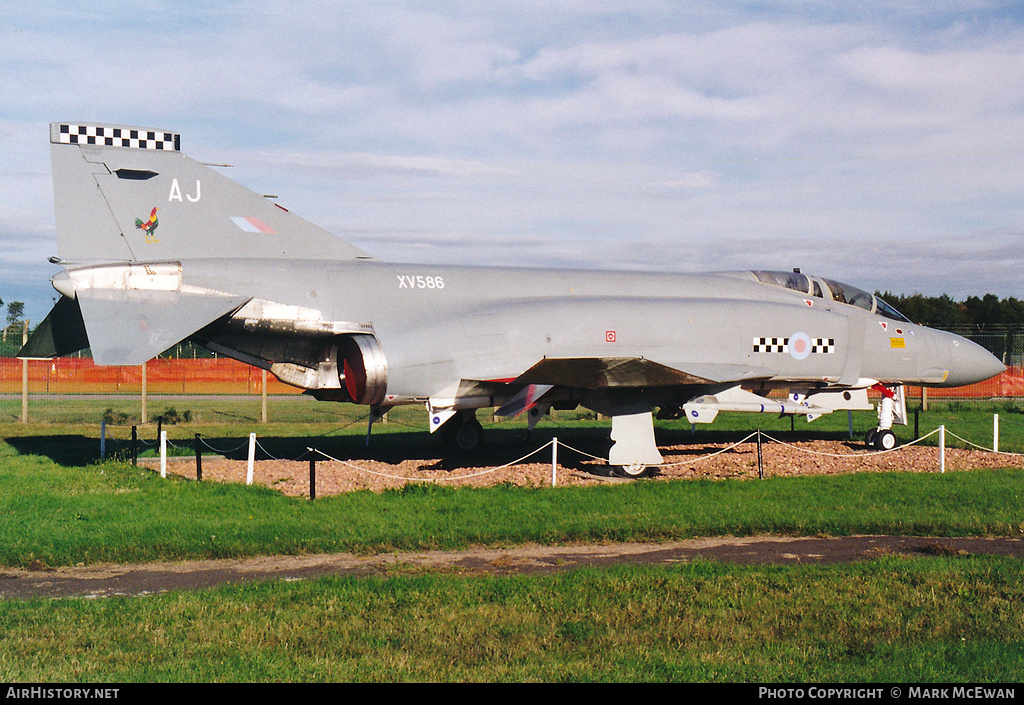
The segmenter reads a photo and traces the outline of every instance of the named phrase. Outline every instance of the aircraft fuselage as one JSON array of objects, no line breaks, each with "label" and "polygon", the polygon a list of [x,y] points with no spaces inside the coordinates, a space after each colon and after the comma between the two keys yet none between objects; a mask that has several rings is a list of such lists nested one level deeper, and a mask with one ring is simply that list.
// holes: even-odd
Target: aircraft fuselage
[{"label": "aircraft fuselage", "polygon": [[[269,260],[264,259],[208,260],[181,260],[179,291],[217,292],[247,303],[231,319],[246,322],[253,337],[278,327],[283,336],[303,334],[303,321],[323,324],[322,339],[343,332],[362,332],[375,337],[386,359],[387,391],[379,403],[389,405],[459,394],[452,384],[464,380],[507,385],[540,361],[567,358],[642,358],[714,383],[742,378],[749,387],[799,386],[863,386],[865,380],[929,386],[958,386],[987,378],[1003,368],[987,351],[959,336],[872,313],[858,307],[764,284],[746,271],[703,275],[399,264],[363,261]],[[162,307],[153,299],[135,323],[151,332],[160,325],[153,314]],[[137,264],[90,268],[113,271],[145,267]],[[685,386],[669,381],[645,385],[651,389]],[[218,343],[215,326],[210,341]]]}]

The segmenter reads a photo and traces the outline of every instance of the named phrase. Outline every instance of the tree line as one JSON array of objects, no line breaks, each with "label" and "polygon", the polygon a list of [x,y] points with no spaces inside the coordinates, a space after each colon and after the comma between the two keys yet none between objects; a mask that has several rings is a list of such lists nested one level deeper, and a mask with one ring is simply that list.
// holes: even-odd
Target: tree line
[{"label": "tree line", "polygon": [[1000,298],[993,294],[986,294],[982,297],[972,296],[962,301],[956,301],[948,295],[934,296],[925,296],[921,294],[903,295],[887,292],[876,294],[893,306],[914,323],[939,328],[970,328],[978,332],[1013,327],[1024,327],[1024,302],[1014,297]]}]

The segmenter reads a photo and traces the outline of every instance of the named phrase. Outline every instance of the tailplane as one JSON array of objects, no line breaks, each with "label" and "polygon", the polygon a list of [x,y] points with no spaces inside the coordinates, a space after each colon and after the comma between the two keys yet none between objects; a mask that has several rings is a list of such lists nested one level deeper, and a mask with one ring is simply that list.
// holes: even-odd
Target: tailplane
[{"label": "tailplane", "polygon": [[236,183],[211,168],[181,154],[179,134],[158,130],[125,126],[54,122],[50,128],[59,258],[72,265],[101,261],[161,261],[212,257],[373,259],[370,255]]}]

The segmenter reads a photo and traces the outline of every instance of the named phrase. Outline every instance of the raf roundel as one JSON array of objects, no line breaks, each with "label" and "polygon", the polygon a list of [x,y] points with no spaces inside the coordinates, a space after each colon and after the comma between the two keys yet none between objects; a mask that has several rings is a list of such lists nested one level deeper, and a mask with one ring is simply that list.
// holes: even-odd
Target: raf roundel
[{"label": "raf roundel", "polygon": [[790,355],[795,359],[802,360],[806,358],[811,354],[812,348],[811,340],[807,334],[800,332],[796,332],[789,337],[788,342],[788,347]]}]

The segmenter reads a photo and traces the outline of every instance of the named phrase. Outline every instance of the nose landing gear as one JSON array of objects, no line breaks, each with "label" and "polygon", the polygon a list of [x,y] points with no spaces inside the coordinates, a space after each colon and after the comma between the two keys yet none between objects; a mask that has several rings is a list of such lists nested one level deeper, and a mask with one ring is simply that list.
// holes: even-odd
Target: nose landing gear
[{"label": "nose landing gear", "polygon": [[898,440],[893,431],[889,429],[872,429],[866,434],[865,441],[865,445],[876,450],[891,450],[898,445]]},{"label": "nose landing gear", "polygon": [[893,450],[898,444],[898,440],[891,428],[894,423],[905,424],[906,420],[905,400],[902,385],[896,385],[892,387],[881,384],[877,384],[872,388],[882,394],[878,407],[878,427],[869,431],[865,438],[865,445],[876,450]]}]

